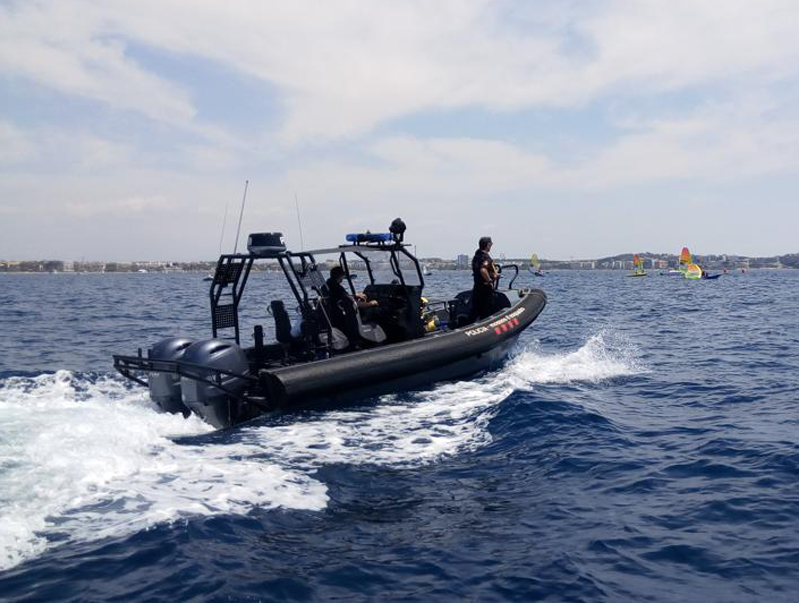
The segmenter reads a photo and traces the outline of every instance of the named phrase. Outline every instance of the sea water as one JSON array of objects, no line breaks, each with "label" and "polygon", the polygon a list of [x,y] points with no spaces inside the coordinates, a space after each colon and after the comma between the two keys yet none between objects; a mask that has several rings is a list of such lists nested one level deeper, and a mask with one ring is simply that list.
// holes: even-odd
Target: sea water
[{"label": "sea water", "polygon": [[[343,600],[796,601],[799,579],[799,272],[757,271],[706,282],[667,278],[626,279],[621,272],[561,272],[521,277],[519,284],[544,288],[550,303],[502,367],[474,378],[376,398],[354,399],[342,409],[289,414],[218,433],[197,419],[159,413],[144,391],[111,371],[111,353],[133,353],[167,335],[208,336],[208,284],[193,274],[86,274],[0,275],[0,601],[212,600],[229,601]],[[253,274],[244,320],[271,329],[267,300],[288,295],[279,275]],[[428,278],[426,294],[444,297],[470,286],[467,272],[438,272]]]}]

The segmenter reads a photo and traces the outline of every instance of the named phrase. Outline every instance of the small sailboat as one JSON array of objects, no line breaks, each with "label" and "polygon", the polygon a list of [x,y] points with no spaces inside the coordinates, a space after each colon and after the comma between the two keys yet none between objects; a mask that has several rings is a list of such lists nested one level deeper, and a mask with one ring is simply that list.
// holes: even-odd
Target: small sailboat
[{"label": "small sailboat", "polygon": [[678,268],[676,269],[671,269],[666,272],[661,272],[660,276],[671,276],[684,277],[688,266],[693,263],[690,252],[687,247],[683,247],[680,254]]},{"label": "small sailboat", "polygon": [[533,253],[531,257],[530,264],[530,270],[534,276],[542,277],[546,275],[541,271],[540,265],[540,261],[537,254]]},{"label": "small sailboat", "polygon": [[[421,271],[423,276],[428,276],[432,275],[432,271],[430,269],[428,264],[424,262],[423,261],[420,265],[421,267]],[[416,257],[417,253],[416,245],[414,245],[414,254]]]},{"label": "small sailboat", "polygon": [[634,254],[633,261],[634,268],[633,272],[627,275],[629,277],[645,277],[649,275],[644,269],[643,264],[643,260],[637,255],[639,254]]},{"label": "small sailboat", "polygon": [[704,280],[713,280],[718,278],[722,275],[720,274],[711,275],[701,267],[698,263],[694,262],[687,248],[683,248],[680,260],[681,267],[686,264],[683,274],[686,279],[695,280],[703,279]]}]

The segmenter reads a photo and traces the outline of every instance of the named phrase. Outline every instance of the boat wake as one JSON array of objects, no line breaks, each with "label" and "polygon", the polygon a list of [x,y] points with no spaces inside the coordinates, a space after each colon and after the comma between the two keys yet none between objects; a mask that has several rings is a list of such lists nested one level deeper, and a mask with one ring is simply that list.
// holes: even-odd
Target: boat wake
[{"label": "boat wake", "polygon": [[158,413],[142,389],[132,389],[116,377],[60,372],[30,378],[12,377],[0,381],[0,523],[0,570],[7,569],[65,542],[124,536],[161,523],[198,515],[243,514],[257,507],[321,510],[328,504],[327,486],[313,476],[315,468],[332,463],[415,466],[476,449],[492,441],[487,425],[501,402],[516,390],[533,390],[539,383],[594,382],[640,372],[634,348],[600,332],[573,353],[547,355],[534,344],[522,350],[500,369],[475,380],[443,384],[430,390],[388,396],[349,409],[300,414],[289,421],[266,420],[240,428],[221,438],[185,438],[209,433],[212,429],[201,420]]},{"label": "boat wake", "polygon": [[32,378],[11,378],[0,382],[0,431],[5,435],[0,444],[0,569],[7,569],[46,550],[50,544],[72,540],[90,540],[133,533],[158,523],[172,521],[186,516],[225,513],[245,513],[254,506],[283,506],[314,510],[324,508],[327,499],[324,486],[308,477],[260,459],[232,458],[237,452],[224,445],[178,445],[172,437],[205,433],[212,429],[199,419],[158,413],[142,389],[133,390],[113,376],[96,378],[61,371]]}]

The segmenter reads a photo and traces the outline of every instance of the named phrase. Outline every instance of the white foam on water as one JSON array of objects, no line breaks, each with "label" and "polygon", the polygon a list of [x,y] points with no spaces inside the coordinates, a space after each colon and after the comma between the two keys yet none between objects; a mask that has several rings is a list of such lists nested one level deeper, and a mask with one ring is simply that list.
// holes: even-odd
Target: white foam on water
[{"label": "white foam on water", "polygon": [[515,382],[517,389],[523,389],[537,384],[560,383],[564,384],[580,382],[595,383],[614,378],[646,372],[638,359],[640,353],[637,347],[627,339],[610,330],[604,330],[589,337],[585,344],[576,351],[563,354],[545,354],[536,346],[531,347],[524,353],[518,356],[512,366],[519,381]]},{"label": "white foam on water", "polygon": [[130,391],[116,379],[103,378],[94,382],[63,371],[30,379],[13,378],[3,381],[0,393],[0,569],[6,569],[47,549],[51,538],[85,540],[132,533],[159,523],[188,516],[221,513],[247,513],[253,506],[322,509],[327,503],[326,487],[305,474],[286,469],[256,455],[261,451],[246,445],[180,445],[170,437],[206,433],[212,429],[196,417],[187,419],[158,412],[142,390]]},{"label": "white foam on water", "polygon": [[634,347],[607,333],[598,333],[573,353],[545,354],[535,344],[520,352],[499,370],[474,380],[442,384],[428,391],[386,396],[366,407],[315,413],[283,424],[242,427],[230,443],[190,445],[173,441],[172,437],[208,433],[212,429],[194,416],[188,419],[158,412],[143,389],[129,389],[117,378],[91,379],[63,371],[30,379],[13,377],[0,383],[0,570],[40,554],[55,542],[127,535],[157,524],[191,516],[225,513],[244,514],[256,507],[322,510],[328,502],[327,487],[312,476],[315,468],[332,463],[408,466],[432,463],[441,458],[480,448],[491,442],[488,425],[500,402],[515,391],[535,389],[536,384],[582,381],[593,382],[639,372]]},{"label": "white foam on water", "polygon": [[515,391],[533,389],[538,384],[579,382],[598,383],[606,379],[638,373],[643,370],[636,360],[637,350],[630,342],[609,331],[594,334],[578,351],[562,354],[544,354],[535,343],[513,357],[502,369],[475,380],[443,384],[432,390],[410,394],[383,397],[377,406],[354,410],[328,411],[317,418],[281,426],[245,428],[247,437],[268,451],[268,456],[296,466],[314,467],[328,463],[417,465],[433,462],[441,457],[476,449],[490,443],[491,437],[487,427],[499,403]]}]

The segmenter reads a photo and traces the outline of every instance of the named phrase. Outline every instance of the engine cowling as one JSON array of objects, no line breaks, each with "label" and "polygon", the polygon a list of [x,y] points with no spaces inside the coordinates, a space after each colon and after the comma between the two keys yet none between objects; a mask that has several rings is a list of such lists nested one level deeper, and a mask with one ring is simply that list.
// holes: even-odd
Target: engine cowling
[{"label": "engine cowling", "polygon": [[229,426],[231,422],[231,397],[214,384],[220,385],[226,389],[238,393],[243,391],[248,382],[244,379],[236,376],[219,374],[218,370],[229,371],[238,375],[248,375],[250,366],[245,353],[236,343],[219,339],[209,339],[194,342],[186,350],[182,360],[200,367],[186,368],[195,377],[205,378],[202,380],[181,376],[180,383],[183,404],[207,422],[218,428]]},{"label": "engine cowling", "polygon": [[[150,372],[148,376],[148,382],[151,399],[157,403],[164,411],[172,413],[183,413],[186,417],[190,412],[182,401],[180,377],[174,373],[162,372]],[[149,349],[147,357],[151,360],[178,361],[183,359],[186,350],[192,344],[193,340],[182,337],[170,337],[160,341]]]}]

